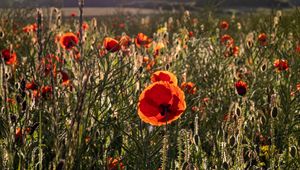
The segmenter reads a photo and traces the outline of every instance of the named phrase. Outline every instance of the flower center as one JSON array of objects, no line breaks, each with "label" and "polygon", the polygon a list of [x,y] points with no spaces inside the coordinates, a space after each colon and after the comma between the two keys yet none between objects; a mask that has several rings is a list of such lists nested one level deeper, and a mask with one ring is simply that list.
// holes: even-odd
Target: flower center
[{"label": "flower center", "polygon": [[162,104],[159,106],[161,111],[160,112],[161,116],[165,116],[166,114],[171,112],[170,107],[172,105],[168,104]]}]

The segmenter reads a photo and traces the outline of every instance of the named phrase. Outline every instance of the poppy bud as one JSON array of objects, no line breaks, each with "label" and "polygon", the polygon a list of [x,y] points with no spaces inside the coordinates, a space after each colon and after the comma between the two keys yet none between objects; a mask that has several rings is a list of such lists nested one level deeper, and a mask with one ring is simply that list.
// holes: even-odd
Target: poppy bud
[{"label": "poppy bud", "polygon": [[226,169],[225,170],[229,169],[229,166],[227,162],[223,162],[222,167],[222,169]]},{"label": "poppy bud", "polygon": [[236,141],[235,137],[233,136],[231,136],[229,142],[231,147],[233,147],[235,145]]},{"label": "poppy bud", "polygon": [[235,87],[237,91],[237,92],[239,95],[244,96],[246,94],[247,90],[247,86],[246,82],[245,82],[241,80],[239,80],[239,81],[235,83]]},{"label": "poppy bud", "polygon": [[57,170],[63,170],[64,165],[65,161],[64,160],[60,160],[60,161],[57,166],[56,169]]},{"label": "poppy bud", "polygon": [[293,145],[290,149],[290,153],[292,157],[295,157],[297,153],[297,148],[294,146]]},{"label": "poppy bud", "polygon": [[274,107],[273,108],[271,112],[271,116],[272,118],[276,118],[278,114],[278,110],[276,106]]}]

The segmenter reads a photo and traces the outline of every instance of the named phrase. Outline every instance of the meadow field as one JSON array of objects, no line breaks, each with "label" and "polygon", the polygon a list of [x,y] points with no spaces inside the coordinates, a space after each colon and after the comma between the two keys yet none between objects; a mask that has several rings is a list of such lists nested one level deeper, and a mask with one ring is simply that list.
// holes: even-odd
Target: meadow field
[{"label": "meadow field", "polygon": [[296,8],[287,11],[271,10],[267,12],[221,13],[206,9],[202,11],[165,12],[153,11],[132,12],[114,13],[110,10],[91,12],[80,6],[78,9],[62,9],[50,8],[46,10],[34,9],[0,9],[0,54],[1,58],[0,77],[0,169],[31,170],[35,169],[66,170],[76,169],[123,170],[175,170],[230,169],[234,170],[249,169],[279,169],[296,170],[300,168],[300,10]]}]

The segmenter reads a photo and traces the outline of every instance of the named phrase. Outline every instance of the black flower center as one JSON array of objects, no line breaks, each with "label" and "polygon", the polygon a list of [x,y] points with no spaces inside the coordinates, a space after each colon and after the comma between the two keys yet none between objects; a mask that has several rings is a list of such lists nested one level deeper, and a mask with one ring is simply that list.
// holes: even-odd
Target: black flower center
[{"label": "black flower center", "polygon": [[162,104],[158,107],[160,107],[160,112],[161,116],[165,116],[167,113],[171,113],[171,108],[170,110],[171,105],[169,104]]}]

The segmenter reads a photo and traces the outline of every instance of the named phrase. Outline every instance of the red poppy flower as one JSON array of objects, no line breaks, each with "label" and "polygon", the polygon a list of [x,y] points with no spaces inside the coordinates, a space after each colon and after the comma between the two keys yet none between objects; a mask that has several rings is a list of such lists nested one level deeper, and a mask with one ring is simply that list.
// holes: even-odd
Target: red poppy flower
[{"label": "red poppy flower", "polygon": [[181,85],[181,89],[185,91],[190,94],[195,94],[197,90],[195,84],[191,82],[183,82]]},{"label": "red poppy flower", "polygon": [[152,42],[152,39],[150,38],[146,35],[142,33],[138,33],[138,34],[135,39],[135,43],[138,48],[140,48],[142,46],[146,48],[149,48]]},{"label": "red poppy flower", "polygon": [[16,128],[15,137],[15,141],[22,141],[22,133],[21,128]]},{"label": "red poppy flower", "polygon": [[82,24],[82,29],[85,31],[89,29],[89,25],[85,22]]},{"label": "red poppy flower", "polygon": [[260,44],[260,45],[265,46],[267,45],[267,35],[265,33],[261,33],[260,35],[259,33],[258,40]]},{"label": "red poppy flower", "polygon": [[72,12],[71,15],[71,17],[76,17],[78,15],[74,12]]},{"label": "red poppy flower", "polygon": [[148,59],[150,58],[146,56],[144,57],[143,58],[143,63],[146,64],[148,63],[150,59]]},{"label": "red poppy flower", "polygon": [[221,38],[221,43],[223,44],[227,44],[225,45],[230,46],[234,44],[234,40],[233,39],[230,35],[226,34],[224,34]]},{"label": "red poppy flower", "polygon": [[153,83],[160,81],[164,81],[172,84],[177,85],[177,81],[178,83],[176,76],[172,73],[168,71],[157,71],[153,73],[151,77],[152,84]]},{"label": "red poppy flower", "polygon": [[16,104],[16,101],[15,100],[11,98],[7,98],[6,101],[8,103],[12,104]]},{"label": "red poppy flower", "polygon": [[118,41],[112,38],[108,37],[107,36],[104,40],[103,44],[107,51],[111,52],[115,52],[119,51],[121,47]]},{"label": "red poppy flower", "polygon": [[12,52],[8,49],[3,49],[5,50],[2,50],[1,54],[2,58],[4,58],[5,63],[8,65],[12,65],[16,64],[17,58],[17,57],[15,52],[11,53]]},{"label": "red poppy flower", "polygon": [[51,95],[52,91],[52,87],[50,86],[43,86],[41,89],[42,97],[44,97],[44,98],[50,95]]},{"label": "red poppy flower", "polygon": [[129,47],[129,46],[131,42],[131,38],[129,36],[125,35],[121,36],[121,37],[119,41],[119,44],[124,47],[126,48]]},{"label": "red poppy flower", "polygon": [[68,86],[70,84],[70,80],[68,74],[66,72],[62,71],[60,71],[62,78],[62,85],[64,86]]},{"label": "red poppy flower", "polygon": [[159,126],[163,125],[168,124],[178,119],[185,110],[186,108],[185,97],[183,91],[177,86],[173,84],[166,82],[155,82],[147,87],[141,94],[139,98],[138,109],[138,114],[141,119],[145,122],[155,126]]},{"label": "red poppy flower", "polygon": [[300,91],[300,84],[299,82],[296,86],[297,91]]},{"label": "red poppy flower", "polygon": [[220,28],[226,30],[229,28],[229,25],[227,21],[223,21],[221,22],[220,23]]},{"label": "red poppy flower", "polygon": [[122,162],[118,159],[116,158],[111,158],[111,157],[107,159],[107,166],[108,170],[114,170],[125,169],[125,167]]},{"label": "red poppy flower", "polygon": [[23,32],[29,33],[30,32],[36,32],[37,30],[37,24],[35,23],[33,24],[28,25],[24,27],[23,28]]},{"label": "red poppy flower", "polygon": [[296,52],[299,53],[300,53],[300,45],[299,43],[296,47]]},{"label": "red poppy flower", "polygon": [[278,71],[287,71],[289,66],[288,65],[288,61],[284,59],[276,59],[274,62],[274,66],[277,70]]},{"label": "red poppy flower", "polygon": [[124,29],[126,25],[125,24],[125,23],[120,23],[119,26],[119,28],[123,29],[123,27]]},{"label": "red poppy flower", "polygon": [[241,80],[240,80],[235,83],[235,87],[237,91],[238,94],[242,96],[244,96],[246,94],[247,90],[247,83]]},{"label": "red poppy flower", "polygon": [[42,58],[40,65],[40,69],[41,68],[44,70],[45,76],[49,75],[49,74],[52,69],[52,72],[55,78],[56,76],[56,62],[64,63],[63,62],[65,61],[61,61],[58,56],[52,55],[54,54],[50,54]]},{"label": "red poppy flower", "polygon": [[235,56],[236,58],[239,54],[239,47],[234,45],[229,47],[228,47],[225,52],[225,54],[224,52],[225,57]]},{"label": "red poppy flower", "polygon": [[37,90],[38,88],[37,84],[33,81],[31,82],[26,84],[25,88],[28,90]]},{"label": "red poppy flower", "polygon": [[189,38],[195,37],[194,36],[194,32],[193,31],[189,31]]},{"label": "red poppy flower", "polygon": [[71,49],[78,44],[79,40],[77,36],[73,33],[69,32],[67,33],[66,33],[60,37],[60,44],[63,48],[68,50]]},{"label": "red poppy flower", "polygon": [[146,68],[148,71],[152,69],[154,67],[155,63],[155,61],[154,60],[150,60],[147,65]]}]

